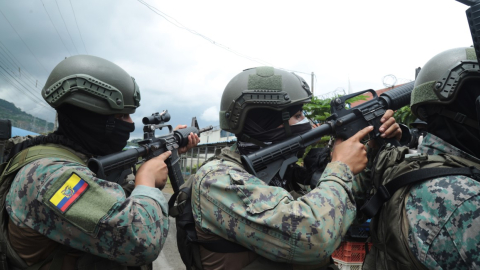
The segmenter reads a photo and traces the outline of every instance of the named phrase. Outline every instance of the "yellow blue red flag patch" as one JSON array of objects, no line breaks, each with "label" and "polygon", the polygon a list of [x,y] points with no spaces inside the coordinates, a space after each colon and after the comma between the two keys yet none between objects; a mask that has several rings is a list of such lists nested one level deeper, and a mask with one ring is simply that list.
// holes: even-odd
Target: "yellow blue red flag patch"
[{"label": "yellow blue red flag patch", "polygon": [[66,181],[62,187],[60,187],[50,199],[50,202],[54,205],[63,213],[86,191],[89,185],[74,172],[67,181]]}]

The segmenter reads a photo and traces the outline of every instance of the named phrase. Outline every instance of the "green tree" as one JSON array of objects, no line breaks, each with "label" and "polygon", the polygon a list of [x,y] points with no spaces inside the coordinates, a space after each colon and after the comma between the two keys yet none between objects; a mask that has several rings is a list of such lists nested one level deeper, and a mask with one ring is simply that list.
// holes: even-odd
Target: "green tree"
[{"label": "green tree", "polygon": [[397,122],[397,123],[401,123],[407,125],[407,126],[414,121],[415,121],[416,117],[411,111],[410,106],[408,105],[406,106],[405,106],[396,111],[393,116]]},{"label": "green tree", "polygon": [[[323,124],[326,120],[331,114],[330,103],[332,99],[331,98],[325,99],[320,99],[316,97],[313,97],[311,102],[303,106],[304,112],[306,117],[316,122]],[[367,100],[368,96],[366,95],[361,95],[354,97],[347,100],[346,104],[351,104],[357,101],[363,100]]]},{"label": "green tree", "polygon": [[[311,102],[303,106],[305,116],[316,123],[323,124],[330,115],[331,117],[331,110],[330,106],[331,98],[325,99],[320,99],[316,97],[313,97]],[[304,153],[308,153],[311,148],[325,147],[328,143],[331,136],[323,136],[316,144],[309,146]],[[357,101],[363,100],[367,100],[368,96],[366,95],[360,95],[347,100],[347,106]],[[303,163],[303,158],[299,159],[299,163]]]}]

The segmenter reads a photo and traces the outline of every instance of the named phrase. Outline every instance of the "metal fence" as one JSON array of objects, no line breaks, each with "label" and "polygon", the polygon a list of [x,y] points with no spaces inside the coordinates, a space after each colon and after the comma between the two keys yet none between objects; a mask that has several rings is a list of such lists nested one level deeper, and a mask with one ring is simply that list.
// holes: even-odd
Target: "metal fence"
[{"label": "metal fence", "polygon": [[197,169],[208,159],[212,157],[224,147],[228,144],[218,144],[216,145],[206,145],[198,146],[192,149],[186,153],[182,154],[180,158],[180,162],[182,173],[186,180],[190,175],[195,174]]}]

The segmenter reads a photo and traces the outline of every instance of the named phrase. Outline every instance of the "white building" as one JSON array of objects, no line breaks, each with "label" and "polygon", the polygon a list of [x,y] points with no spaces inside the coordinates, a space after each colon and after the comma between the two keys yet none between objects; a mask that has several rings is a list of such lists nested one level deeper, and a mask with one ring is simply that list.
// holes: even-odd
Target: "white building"
[{"label": "white building", "polygon": [[200,146],[222,144],[227,144],[236,142],[236,138],[234,134],[223,130],[218,126],[217,126],[212,129],[213,130],[206,131],[200,134],[200,138],[201,140],[199,144],[198,145]]},{"label": "white building", "polygon": [[181,163],[182,171],[185,177],[187,177],[195,172],[198,167],[206,160],[211,157],[215,155],[215,153],[225,146],[230,145],[236,142],[236,138],[234,134],[223,130],[219,126],[215,126],[212,130],[206,131],[200,134],[200,142],[197,147],[193,148],[187,153],[183,154],[181,157]]}]

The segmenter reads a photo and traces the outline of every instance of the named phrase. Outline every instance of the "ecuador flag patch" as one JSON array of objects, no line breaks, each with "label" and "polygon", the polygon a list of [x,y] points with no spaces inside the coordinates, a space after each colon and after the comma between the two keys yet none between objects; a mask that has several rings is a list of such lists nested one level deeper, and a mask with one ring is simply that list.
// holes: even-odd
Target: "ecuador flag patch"
[{"label": "ecuador flag patch", "polygon": [[82,194],[86,191],[89,186],[89,184],[78,176],[77,174],[73,173],[68,179],[54,194],[49,201],[63,213],[76,201],[79,199]]}]

